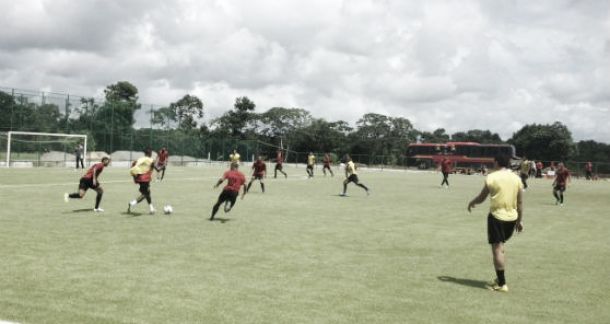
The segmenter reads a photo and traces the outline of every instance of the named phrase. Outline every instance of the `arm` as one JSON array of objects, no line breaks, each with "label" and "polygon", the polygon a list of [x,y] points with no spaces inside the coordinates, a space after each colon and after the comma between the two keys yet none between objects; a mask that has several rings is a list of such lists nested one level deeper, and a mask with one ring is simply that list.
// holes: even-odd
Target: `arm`
[{"label": "arm", "polygon": [[473,199],[468,205],[468,211],[471,212],[471,208],[472,209],[477,205],[485,201],[485,200],[489,194],[489,190],[485,184],[483,188],[481,191],[478,196]]},{"label": "arm", "polygon": [[98,175],[97,168],[94,168],[93,172],[92,181],[94,187],[97,186],[97,177]]},{"label": "arm", "polygon": [[245,181],[242,186],[243,187],[243,191],[241,197],[242,201],[243,200],[245,195],[246,195],[247,191],[247,187]]},{"label": "arm", "polygon": [[523,231],[523,224],[522,220],[523,212],[523,197],[522,190],[518,190],[517,201],[517,207],[518,217],[516,225],[516,231],[519,232]]},{"label": "arm", "polygon": [[213,188],[216,188],[224,182],[224,178],[220,178],[214,186]]}]

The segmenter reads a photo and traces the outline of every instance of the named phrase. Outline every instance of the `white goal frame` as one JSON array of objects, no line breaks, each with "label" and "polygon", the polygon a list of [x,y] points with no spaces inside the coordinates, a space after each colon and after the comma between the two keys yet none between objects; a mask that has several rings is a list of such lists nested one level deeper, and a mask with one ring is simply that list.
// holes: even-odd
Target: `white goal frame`
[{"label": "white goal frame", "polygon": [[7,134],[7,145],[6,164],[6,168],[10,168],[11,144],[12,135],[34,135],[55,137],[84,138],[83,163],[86,164],[87,162],[86,154],[87,152],[87,135],[73,134],[52,133],[36,132],[11,131],[10,131]]}]

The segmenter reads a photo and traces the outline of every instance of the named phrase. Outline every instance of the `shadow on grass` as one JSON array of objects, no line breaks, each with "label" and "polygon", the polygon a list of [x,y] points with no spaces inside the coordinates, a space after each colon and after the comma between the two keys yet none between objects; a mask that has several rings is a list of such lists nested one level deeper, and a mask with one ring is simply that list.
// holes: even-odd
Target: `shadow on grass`
[{"label": "shadow on grass", "polygon": [[131,218],[136,217],[142,216],[143,214],[144,213],[134,212],[122,212],[121,215],[124,215]]},{"label": "shadow on grass", "polygon": [[78,209],[72,210],[72,213],[84,213],[91,212],[92,214],[93,210],[92,208],[80,208],[82,209]]},{"label": "shadow on grass", "polygon": [[438,280],[445,282],[448,282],[461,285],[475,288],[486,289],[487,282],[479,280],[468,279],[462,278],[457,278],[449,276],[440,276],[439,275]]},{"label": "shadow on grass", "polygon": [[212,220],[209,221],[215,222],[219,222],[223,224],[232,220],[232,219],[216,217]]}]

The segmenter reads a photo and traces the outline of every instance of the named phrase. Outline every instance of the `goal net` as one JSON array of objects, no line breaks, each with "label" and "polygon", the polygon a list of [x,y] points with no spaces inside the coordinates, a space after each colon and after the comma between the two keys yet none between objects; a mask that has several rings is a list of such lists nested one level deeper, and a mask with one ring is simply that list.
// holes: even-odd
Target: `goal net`
[{"label": "goal net", "polygon": [[0,165],[7,167],[76,167],[76,155],[79,154],[83,159],[83,164],[86,165],[87,149],[87,136],[78,134],[45,133],[31,132],[10,131],[5,133],[0,133]]}]

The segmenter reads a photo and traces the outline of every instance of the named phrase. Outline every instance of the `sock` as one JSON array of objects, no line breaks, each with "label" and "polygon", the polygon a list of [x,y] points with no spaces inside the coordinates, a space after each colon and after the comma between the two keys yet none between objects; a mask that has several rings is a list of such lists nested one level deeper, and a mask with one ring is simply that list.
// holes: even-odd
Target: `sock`
[{"label": "sock", "polygon": [[77,198],[81,198],[79,194],[80,193],[73,193],[69,195],[69,198],[73,198],[73,199]]},{"label": "sock", "polygon": [[263,194],[265,191],[265,187],[264,183],[261,182],[261,186]]},{"label": "sock", "polygon": [[504,271],[505,270],[496,270],[497,278],[497,282],[499,286],[502,286],[506,284],[505,276]]},{"label": "sock", "polygon": [[560,203],[562,203],[563,205],[564,199],[562,191],[560,194]]},{"label": "sock", "polygon": [[98,193],[96,197],[95,209],[98,209],[101,201],[102,199],[102,195],[103,195],[102,193]]},{"label": "sock", "polygon": [[246,192],[248,192],[252,184],[252,182],[249,182],[247,188],[246,187]]},{"label": "sock", "polygon": [[145,197],[147,201],[148,204],[151,205],[152,205],[152,201],[150,193],[145,196]]},{"label": "sock", "polygon": [[366,190],[367,192],[368,190],[368,189],[364,184],[360,184],[359,182],[358,186],[359,186]]},{"label": "sock", "polygon": [[347,186],[347,184],[344,184],[343,187],[343,194],[346,194]]}]

